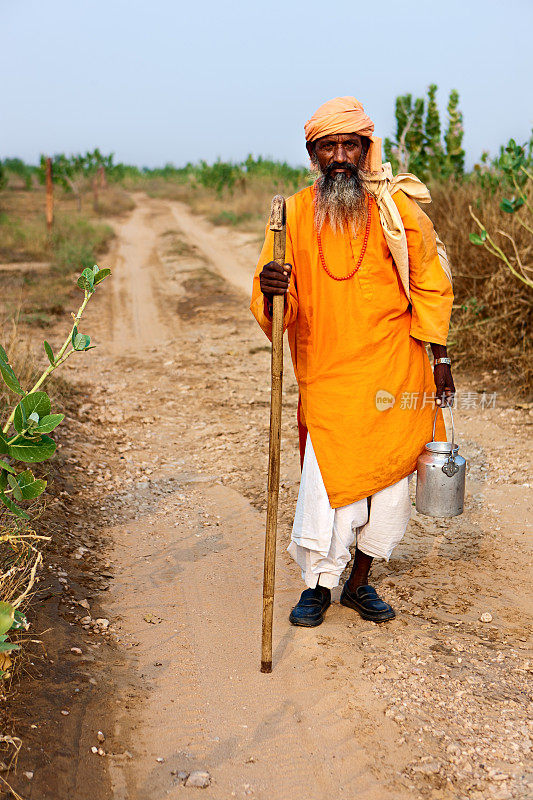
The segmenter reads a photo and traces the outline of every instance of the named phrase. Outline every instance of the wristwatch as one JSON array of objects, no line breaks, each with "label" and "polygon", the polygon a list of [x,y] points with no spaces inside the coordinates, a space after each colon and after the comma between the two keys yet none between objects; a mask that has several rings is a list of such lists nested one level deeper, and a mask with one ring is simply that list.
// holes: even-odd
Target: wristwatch
[{"label": "wristwatch", "polygon": [[435,366],[439,364],[444,364],[451,365],[451,359],[447,357],[442,357],[444,358],[440,358],[434,359],[433,365]]}]

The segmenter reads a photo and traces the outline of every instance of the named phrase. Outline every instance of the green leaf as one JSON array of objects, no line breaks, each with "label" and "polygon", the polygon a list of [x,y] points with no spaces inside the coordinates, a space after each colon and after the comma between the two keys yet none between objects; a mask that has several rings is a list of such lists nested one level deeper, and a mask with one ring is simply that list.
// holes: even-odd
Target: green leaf
[{"label": "green leaf", "polygon": [[470,233],[469,238],[470,242],[475,245],[483,245],[484,240],[481,237],[481,236],[475,233]]},{"label": "green leaf", "polygon": [[480,237],[483,242],[485,242],[487,238],[487,232],[485,229],[481,229],[480,233]]},{"label": "green leaf", "polygon": [[75,337],[77,336],[78,332],[77,326],[74,326],[72,331],[71,340],[72,345],[74,346]]},{"label": "green leaf", "polygon": [[111,270],[109,269],[100,269],[94,279],[94,286],[98,285],[100,283],[111,274]]},{"label": "green leaf", "polygon": [[28,435],[34,436],[37,426],[39,423],[39,416],[35,411],[28,416],[27,421]]},{"label": "green leaf", "polygon": [[52,456],[56,449],[56,443],[49,437],[45,435],[40,437],[37,441],[25,438],[10,445],[8,455],[17,460],[28,463],[37,463],[46,460]]},{"label": "green leaf", "polygon": [[510,200],[506,198],[501,201],[500,206],[501,210],[507,213],[514,213],[515,209],[514,203]]},{"label": "green leaf", "polygon": [[49,433],[55,429],[62,421],[65,415],[63,414],[54,414],[50,415],[46,415],[40,419],[39,423],[35,429],[36,432],[41,433]]},{"label": "green leaf", "polygon": [[15,516],[28,520],[30,519],[30,516],[6,496],[3,490],[0,490],[0,502],[4,504]]},{"label": "green leaf", "polygon": [[21,650],[20,645],[12,643],[6,643],[8,642],[4,643],[0,643],[0,652],[7,652],[15,650]]},{"label": "green leaf", "polygon": [[77,285],[85,291],[91,294],[94,290],[94,274],[92,268],[85,268],[80,276],[77,281]]},{"label": "green leaf", "polygon": [[77,334],[73,342],[73,346],[76,351],[82,351],[88,349],[90,342],[90,336],[78,333]]},{"label": "green leaf", "polygon": [[36,413],[39,419],[50,414],[51,406],[50,400],[48,396],[45,392],[35,392],[27,395],[20,401],[15,410],[14,425],[16,431],[20,433],[28,427],[28,419],[30,415]]},{"label": "green leaf", "polygon": [[8,472],[14,474],[16,474],[16,470],[6,462],[0,460],[0,469],[6,470]]},{"label": "green leaf", "polygon": [[4,381],[10,390],[20,395],[24,395],[25,393],[21,387],[17,378],[12,368],[9,363],[7,355],[2,347],[1,349],[0,356],[0,373]]},{"label": "green leaf", "polygon": [[33,499],[41,495],[46,488],[47,482],[43,480],[35,478],[30,470],[26,470],[16,475],[16,480],[21,496],[18,500],[27,499]]},{"label": "green leaf", "polygon": [[53,365],[55,361],[52,348],[49,343],[45,340],[44,343],[44,348],[47,356],[51,364]]},{"label": "green leaf", "polygon": [[7,481],[12,490],[13,496],[15,500],[19,502],[23,500],[23,496],[17,481],[16,477],[11,474],[7,474]]},{"label": "green leaf", "polygon": [[0,601],[0,634],[6,634],[10,629],[14,620],[15,608],[9,603],[4,601]]},{"label": "green leaf", "polygon": [[8,454],[8,448],[9,446],[7,440],[2,432],[0,432],[0,454],[4,454],[4,455]]},{"label": "green leaf", "polygon": [[0,491],[4,491],[7,487],[7,474],[8,474],[5,470],[1,470],[0,473]]}]

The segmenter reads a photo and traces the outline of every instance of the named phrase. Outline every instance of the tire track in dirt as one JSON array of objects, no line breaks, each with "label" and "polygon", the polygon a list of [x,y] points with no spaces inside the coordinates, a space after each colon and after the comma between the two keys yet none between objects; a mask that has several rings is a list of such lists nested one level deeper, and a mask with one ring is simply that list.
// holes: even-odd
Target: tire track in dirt
[{"label": "tire track in dirt", "polygon": [[193,214],[184,203],[172,202],[168,204],[182,233],[205,257],[208,263],[218,271],[222,277],[244,293],[243,299],[244,303],[251,290],[251,283],[255,268],[255,260],[258,255],[257,249],[249,245],[249,237],[237,231],[229,231],[215,228],[207,221]]},{"label": "tire track in dirt", "polygon": [[[127,221],[117,227],[118,246],[115,255],[116,263],[113,281],[114,302],[113,307],[113,348],[118,356],[160,343],[167,331],[160,317],[160,309],[155,301],[153,287],[158,262],[156,250],[157,244],[156,228],[150,223],[153,212],[144,205],[138,204]],[[136,200],[142,202],[142,196],[135,195]]]}]

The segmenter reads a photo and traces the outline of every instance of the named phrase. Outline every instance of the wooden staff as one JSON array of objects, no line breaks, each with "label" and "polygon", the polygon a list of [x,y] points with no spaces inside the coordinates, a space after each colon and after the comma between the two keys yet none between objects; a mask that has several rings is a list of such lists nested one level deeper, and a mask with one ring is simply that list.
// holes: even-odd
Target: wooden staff
[{"label": "wooden staff", "polygon": [[[271,397],[267,505],[264,569],[261,666],[261,672],[269,674],[272,670],[272,639],[276,544],[280,461],[283,360],[283,337],[284,295],[273,295],[271,378]],[[285,199],[279,194],[272,199],[270,222],[270,229],[274,234],[273,259],[279,266],[285,265],[286,233],[286,224]]]},{"label": "wooden staff", "polygon": [[49,233],[52,229],[54,213],[53,187],[52,172],[52,160],[48,157],[46,160],[46,168],[45,172],[46,178],[46,222]]}]

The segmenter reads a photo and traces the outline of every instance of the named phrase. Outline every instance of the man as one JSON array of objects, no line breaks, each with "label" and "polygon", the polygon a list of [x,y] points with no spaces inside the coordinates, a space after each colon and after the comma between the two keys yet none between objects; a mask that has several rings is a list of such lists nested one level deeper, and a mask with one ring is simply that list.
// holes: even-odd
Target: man
[{"label": "man", "polygon": [[[402,540],[410,515],[409,479],[424,445],[431,439],[434,416],[438,412],[436,439],[446,437],[440,406],[450,403],[455,390],[446,345],[453,295],[447,264],[437,250],[437,239],[432,224],[406,192],[427,201],[429,193],[413,175],[392,179],[389,165],[381,165],[381,140],[372,136],[374,125],[356,98],[344,96],[323,104],[305,126],[308,153],[317,176],[315,183],[287,200],[287,263],[281,268],[272,259],[273,234],[268,230],[254,279],[251,311],[269,338],[273,295],[285,294],[284,327],[288,329],[289,342],[300,393],[298,415],[303,468],[289,552],[301,569],[307,588],[289,616],[292,625],[319,626],[331,601],[331,592],[351,558],[349,549],[355,538],[356,548],[352,572],[342,591],[340,602],[367,619],[382,623],[396,614],[367,581],[373,558],[389,559],[393,548]],[[434,376],[424,343],[430,343],[434,358]]]}]

